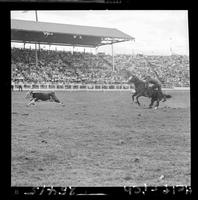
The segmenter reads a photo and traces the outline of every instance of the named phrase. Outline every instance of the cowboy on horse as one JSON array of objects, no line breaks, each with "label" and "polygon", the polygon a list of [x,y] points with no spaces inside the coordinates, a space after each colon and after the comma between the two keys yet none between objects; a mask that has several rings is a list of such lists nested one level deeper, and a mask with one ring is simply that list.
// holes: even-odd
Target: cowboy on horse
[{"label": "cowboy on horse", "polygon": [[[131,72],[128,70],[123,70],[122,69],[121,74],[128,84],[134,84],[135,88],[135,93],[132,94],[132,100],[134,103],[134,97],[136,97],[136,102],[139,106],[140,104],[138,98],[142,96],[146,97],[151,98],[151,102],[149,106],[149,108],[152,108],[153,105],[156,100],[156,104],[155,109],[157,109],[161,100],[161,99],[170,98],[171,98],[171,95],[163,94],[162,90],[161,89],[161,85],[157,80],[150,78],[152,77],[147,77],[147,79],[143,81],[144,80],[141,80]],[[151,84],[154,86],[150,87],[149,88],[149,84]]]}]

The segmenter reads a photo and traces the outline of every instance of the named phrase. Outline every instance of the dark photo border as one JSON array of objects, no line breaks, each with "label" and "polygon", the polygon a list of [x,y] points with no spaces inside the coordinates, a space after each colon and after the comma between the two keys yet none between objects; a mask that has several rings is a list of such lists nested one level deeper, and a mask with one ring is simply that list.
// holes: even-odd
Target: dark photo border
[{"label": "dark photo border", "polygon": [[[193,30],[194,12],[191,5],[179,1],[174,3],[170,1],[168,1],[161,3],[153,1],[149,2],[131,1],[126,0],[119,3],[114,3],[107,1],[103,4],[86,3],[86,5],[81,3],[70,3],[72,4],[64,3],[39,3],[17,2],[12,3],[4,2],[0,2],[1,31],[1,86],[4,86],[0,89],[2,93],[1,98],[1,104],[3,108],[2,119],[3,128],[0,134],[4,137],[2,140],[3,145],[2,152],[3,157],[2,161],[6,163],[2,172],[6,174],[6,178],[3,182],[7,189],[2,191],[3,196],[7,196],[11,199],[15,199],[28,198],[36,196],[42,199],[41,192],[44,197],[50,199],[49,192],[57,197],[65,199],[65,196],[78,196],[77,194],[81,194],[78,198],[87,197],[92,195],[99,199],[106,198],[110,196],[120,196],[128,198],[143,198],[147,199],[149,197],[156,199],[159,197],[170,199],[171,196],[185,197],[185,199],[191,199],[193,184],[193,178],[191,186],[182,186],[179,188],[170,187],[163,186],[165,187],[151,188],[147,189],[147,195],[145,195],[145,187],[137,188],[139,187],[111,187],[107,188],[97,187],[80,188],[76,187],[64,186],[64,188],[55,188],[51,187],[40,188],[42,187],[35,188],[27,187],[29,188],[11,187],[11,113],[11,90],[10,86],[11,78],[10,76],[11,72],[11,66],[10,21],[10,11],[13,10],[72,10],[80,10],[89,9],[102,10],[106,9],[115,10],[182,10],[188,10],[189,14],[189,32],[190,54],[190,62],[191,92],[191,137],[192,145],[194,147],[192,138],[194,137],[193,131],[195,134],[196,106],[197,98],[195,94],[197,85],[195,81],[196,71],[196,67],[193,63],[193,42],[194,44],[193,36],[195,35]],[[104,194],[100,195],[96,196],[96,194]],[[173,195],[173,190],[176,191]]]}]

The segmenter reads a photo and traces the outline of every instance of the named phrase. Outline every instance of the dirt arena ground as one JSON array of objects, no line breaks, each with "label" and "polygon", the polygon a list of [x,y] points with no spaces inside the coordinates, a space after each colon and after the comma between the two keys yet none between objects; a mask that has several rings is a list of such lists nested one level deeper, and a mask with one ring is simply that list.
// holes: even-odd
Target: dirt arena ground
[{"label": "dirt arena ground", "polygon": [[140,97],[141,107],[131,102],[131,96],[129,92],[56,92],[57,97],[67,106],[63,107],[57,103],[47,102],[40,102],[33,106],[26,107],[28,100],[24,99],[25,93],[16,91],[12,93],[12,132],[11,143],[12,147],[11,170],[11,182],[12,186],[41,186],[45,185],[62,186],[120,186],[145,185],[175,185],[179,184],[186,185],[191,185],[190,180],[191,174],[190,145],[190,95],[189,91],[169,91],[165,92],[174,96],[166,102],[160,104],[159,110],[147,109],[149,99]]}]

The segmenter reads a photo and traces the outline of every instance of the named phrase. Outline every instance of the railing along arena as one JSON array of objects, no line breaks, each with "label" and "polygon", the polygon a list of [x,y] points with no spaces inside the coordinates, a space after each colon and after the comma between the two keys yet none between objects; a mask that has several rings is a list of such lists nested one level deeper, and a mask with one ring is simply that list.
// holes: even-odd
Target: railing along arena
[{"label": "railing along arena", "polygon": [[[51,90],[60,91],[132,91],[134,90],[134,86],[133,85],[123,84],[67,84],[63,85],[59,84],[20,84],[14,84],[13,86],[13,90],[19,90],[20,85],[22,88],[22,90],[36,90],[47,91]],[[165,85],[164,84],[163,89],[168,90],[173,90],[171,89],[180,90],[188,90],[191,88],[187,87],[170,87]]]}]

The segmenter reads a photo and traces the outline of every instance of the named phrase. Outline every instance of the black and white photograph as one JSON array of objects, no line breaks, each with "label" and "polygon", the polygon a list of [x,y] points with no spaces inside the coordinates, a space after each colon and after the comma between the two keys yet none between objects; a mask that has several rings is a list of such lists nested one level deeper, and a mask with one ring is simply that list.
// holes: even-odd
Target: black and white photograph
[{"label": "black and white photograph", "polygon": [[24,10],[10,10],[11,54],[11,186],[24,187],[51,186],[100,187],[134,185],[138,186],[191,185],[191,151],[190,78],[188,10]]}]

